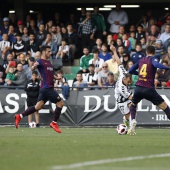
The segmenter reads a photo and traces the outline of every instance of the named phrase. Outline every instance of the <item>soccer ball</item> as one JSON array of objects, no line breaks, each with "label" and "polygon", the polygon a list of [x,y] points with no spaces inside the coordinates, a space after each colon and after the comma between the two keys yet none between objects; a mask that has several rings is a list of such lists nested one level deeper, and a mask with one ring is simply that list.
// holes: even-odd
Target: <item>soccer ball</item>
[{"label": "soccer ball", "polygon": [[33,120],[33,122],[29,123],[29,127],[32,128],[36,128],[36,124]]},{"label": "soccer ball", "polygon": [[119,124],[117,127],[117,133],[120,135],[126,135],[128,130],[127,126],[124,124]]}]

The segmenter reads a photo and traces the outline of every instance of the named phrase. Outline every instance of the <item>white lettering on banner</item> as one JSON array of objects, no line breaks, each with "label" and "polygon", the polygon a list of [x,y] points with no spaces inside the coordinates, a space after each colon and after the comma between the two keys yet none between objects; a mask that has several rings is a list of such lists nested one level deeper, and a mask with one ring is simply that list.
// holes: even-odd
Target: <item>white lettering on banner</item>
[{"label": "white lettering on banner", "polygon": [[[153,104],[151,105],[151,109],[148,105],[146,108],[142,108],[142,102],[141,100],[138,104],[138,107],[137,111],[144,112],[148,112],[149,111],[154,112],[159,111],[163,112],[162,111],[161,109],[157,110],[156,107],[158,107]],[[161,95],[162,97],[165,101],[170,108],[170,101],[165,95]]]},{"label": "white lettering on banner", "polygon": [[138,106],[137,111],[140,111],[145,112],[149,111],[149,107],[148,105],[145,109],[143,108],[142,107],[142,101],[139,102],[137,108]]},{"label": "white lettering on banner", "polygon": [[[97,96],[83,96],[85,99],[85,108],[84,112],[93,112],[99,109],[101,105],[101,98]],[[93,109],[91,109],[89,108],[90,104],[90,98],[92,98],[96,99],[96,103],[97,102]]]},{"label": "white lettering on banner", "polygon": [[[49,114],[50,113],[50,109],[48,108],[44,109],[39,110],[39,113],[48,113]],[[49,105],[49,101],[48,100],[45,104],[45,106]]]},{"label": "white lettering on banner", "polygon": [[156,121],[170,121],[165,114],[156,114]]},{"label": "white lettering on banner", "polygon": [[19,106],[18,102],[17,102],[13,100],[11,100],[11,98],[15,98],[15,100],[19,100],[19,96],[18,95],[14,93],[11,93],[7,95],[6,98],[6,102],[10,105],[14,106],[14,108],[12,109],[9,108],[9,106],[6,106],[4,107],[7,112],[10,113],[15,113],[19,110]]},{"label": "white lettering on banner", "polygon": [[27,106],[27,102],[26,101],[27,97],[26,93],[22,93],[21,96],[23,98],[25,98],[25,111],[28,107]]},{"label": "white lettering on banner", "polygon": [[4,113],[1,102],[0,100],[0,113]]},{"label": "white lettering on banner", "polygon": [[117,110],[117,103],[115,101],[115,107],[113,109],[109,109],[108,107],[109,99],[110,95],[103,95],[104,101],[104,110],[108,112],[113,112]]}]

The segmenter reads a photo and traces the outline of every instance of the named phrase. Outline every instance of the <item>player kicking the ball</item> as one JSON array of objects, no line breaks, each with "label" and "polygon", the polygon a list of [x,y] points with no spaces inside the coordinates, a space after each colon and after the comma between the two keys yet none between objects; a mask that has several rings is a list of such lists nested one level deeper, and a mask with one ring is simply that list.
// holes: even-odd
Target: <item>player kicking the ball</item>
[{"label": "player kicking the ball", "polygon": [[49,46],[42,46],[41,49],[42,54],[41,59],[37,60],[34,64],[31,69],[33,70],[37,68],[38,68],[42,78],[41,87],[39,94],[38,101],[35,106],[32,106],[27,109],[27,110],[20,114],[16,114],[15,117],[15,125],[17,129],[18,127],[18,125],[22,118],[29,115],[34,113],[41,109],[48,100],[56,104],[56,108],[54,112],[54,116],[53,120],[50,124],[50,127],[54,129],[56,132],[61,133],[61,131],[58,126],[57,122],[60,116],[62,108],[64,104],[63,100],[62,100],[58,94],[54,89],[54,80],[53,82],[54,76],[53,69],[52,65],[49,60],[49,59],[51,55],[51,51]]},{"label": "player kicking the ball", "polygon": [[132,93],[130,89],[130,86],[132,82],[132,78],[131,74],[130,74],[126,71],[119,58],[115,47],[112,45],[110,48],[114,54],[115,59],[119,66],[118,65],[119,71],[119,75],[118,79],[116,83],[115,90],[115,96],[117,104],[121,112],[124,116],[123,117],[123,123],[128,127],[129,127],[130,113],[130,109],[129,109],[131,102],[132,97]]},{"label": "player kicking the ball", "polygon": [[[153,56],[155,55],[155,50],[154,46],[149,46],[146,48],[146,52],[147,56],[141,59],[130,68],[129,73],[138,75],[138,80],[136,83],[136,85],[133,97],[132,98],[132,103],[130,107],[131,119],[132,119],[130,131],[130,135],[134,135],[135,133],[135,128],[137,123],[135,117],[136,119],[136,107],[139,102],[143,99],[145,99],[152,102],[153,104],[158,106],[158,107],[164,111],[168,118],[169,120],[170,118],[170,109],[167,105],[164,100],[157,92],[154,87],[154,81],[155,75],[157,68],[170,70],[170,68],[163,65],[159,63],[157,58]],[[136,70],[138,69],[139,71],[137,72]]]}]

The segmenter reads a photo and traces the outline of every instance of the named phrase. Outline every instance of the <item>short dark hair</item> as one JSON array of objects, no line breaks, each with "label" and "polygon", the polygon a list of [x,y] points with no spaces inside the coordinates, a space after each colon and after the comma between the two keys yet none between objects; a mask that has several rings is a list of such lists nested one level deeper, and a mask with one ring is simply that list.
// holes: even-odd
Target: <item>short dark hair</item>
[{"label": "short dark hair", "polygon": [[136,46],[140,46],[142,49],[142,45],[139,43],[137,43]]},{"label": "short dark hair", "polygon": [[38,72],[37,71],[33,71],[32,74],[33,75],[34,74],[38,75]]},{"label": "short dark hair", "polygon": [[155,47],[150,45],[146,47],[146,52],[149,54],[155,54]]},{"label": "short dark hair", "polygon": [[40,52],[41,50],[41,54],[44,50],[45,52],[47,48],[50,48],[51,50],[51,47],[46,45],[44,46],[42,46]]},{"label": "short dark hair", "polygon": [[88,68],[89,67],[95,67],[95,65],[93,64],[89,64]]},{"label": "short dark hair", "polygon": [[162,64],[165,63],[168,65],[168,61],[166,60],[162,60]]},{"label": "short dark hair", "polygon": [[132,75],[129,73],[125,73],[124,76],[125,78],[129,78],[132,79]]},{"label": "short dark hair", "polygon": [[92,53],[98,53],[99,55],[99,50],[96,48],[95,47],[92,51]]}]

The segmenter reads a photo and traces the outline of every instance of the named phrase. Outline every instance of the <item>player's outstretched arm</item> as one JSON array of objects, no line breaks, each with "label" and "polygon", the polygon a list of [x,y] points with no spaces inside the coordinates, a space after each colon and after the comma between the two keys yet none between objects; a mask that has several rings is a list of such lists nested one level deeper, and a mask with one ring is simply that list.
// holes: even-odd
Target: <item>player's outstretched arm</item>
[{"label": "player's outstretched arm", "polygon": [[166,70],[170,70],[170,67],[165,66],[162,64],[158,62],[157,63],[157,59],[153,59],[155,60],[152,60],[152,63],[155,68],[166,69]]},{"label": "player's outstretched arm", "polygon": [[138,72],[136,70],[138,69],[138,65],[139,61],[133,65],[129,70],[130,75],[131,74],[138,75]]},{"label": "player's outstretched arm", "polygon": [[116,49],[112,44],[110,47],[110,50],[115,54],[113,54],[117,63],[118,63],[118,65],[122,64],[119,57],[118,56]]}]

